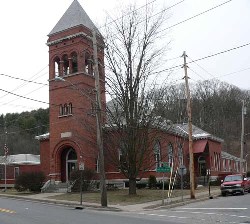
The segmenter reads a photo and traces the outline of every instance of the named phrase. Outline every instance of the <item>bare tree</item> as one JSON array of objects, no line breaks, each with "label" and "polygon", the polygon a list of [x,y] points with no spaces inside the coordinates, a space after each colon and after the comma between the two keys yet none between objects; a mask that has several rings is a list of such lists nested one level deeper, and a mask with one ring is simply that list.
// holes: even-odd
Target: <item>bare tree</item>
[{"label": "bare tree", "polygon": [[139,174],[150,167],[152,162],[149,158],[153,151],[152,146],[157,134],[151,128],[156,126],[159,121],[154,117],[155,108],[161,97],[159,94],[155,94],[157,70],[162,62],[167,48],[168,42],[160,42],[165,34],[159,31],[167,17],[164,10],[157,13],[152,6],[148,5],[136,11],[136,6],[131,6],[127,9],[122,11],[120,19],[108,24],[106,32],[106,50],[107,68],[106,72],[108,93],[112,100],[108,103],[107,116],[109,126],[106,130],[106,133],[109,137],[105,139],[106,148],[109,152],[109,157],[119,169],[129,180],[129,194],[136,194],[136,181]]}]

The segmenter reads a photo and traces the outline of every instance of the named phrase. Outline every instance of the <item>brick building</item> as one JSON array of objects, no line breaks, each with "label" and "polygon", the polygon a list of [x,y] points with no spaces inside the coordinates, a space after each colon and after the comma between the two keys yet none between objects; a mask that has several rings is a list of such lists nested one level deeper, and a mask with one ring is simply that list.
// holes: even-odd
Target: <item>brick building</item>
[{"label": "brick building", "polygon": [[[61,18],[49,34],[47,44],[49,48],[49,70],[50,132],[37,137],[40,143],[41,168],[45,173],[47,177],[59,182],[67,182],[72,171],[78,168],[79,163],[84,163],[85,167],[98,171],[98,153],[96,141],[95,94],[95,81],[93,73],[93,52],[92,31],[96,29],[97,37],[98,55],[102,104],[104,109],[106,107],[105,90],[105,73],[103,65],[104,63],[104,43],[101,35],[95,26],[77,0],[74,0]],[[156,166],[163,161],[177,164],[184,164],[187,168],[189,162],[187,125],[183,124],[173,125],[173,126],[165,131],[162,131],[161,136],[152,147],[152,153],[149,159],[153,165],[145,172],[141,173],[140,178],[146,178],[151,174],[161,176],[156,171]],[[193,128],[195,176],[204,176],[207,169],[211,169],[211,176],[218,176],[221,169],[221,162],[223,157],[222,150],[222,140],[213,136],[194,126]],[[108,181],[121,181],[125,180],[124,176],[109,162],[109,158],[105,157],[105,170]],[[105,121],[105,114],[102,119]]]},{"label": "brick building", "polygon": [[[21,174],[27,172],[37,172],[41,171],[40,160],[40,155],[26,154],[18,154],[14,155],[8,155],[7,158],[4,156],[0,156],[0,186],[1,188],[5,187],[5,182],[7,187],[13,187],[15,183],[15,179]],[[6,182],[5,179],[5,166],[6,168]]]}]

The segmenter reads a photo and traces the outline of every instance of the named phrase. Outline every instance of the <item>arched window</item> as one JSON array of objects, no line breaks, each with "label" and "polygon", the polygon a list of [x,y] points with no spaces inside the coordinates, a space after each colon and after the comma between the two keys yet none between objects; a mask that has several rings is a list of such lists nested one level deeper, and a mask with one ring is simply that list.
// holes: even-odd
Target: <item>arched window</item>
[{"label": "arched window", "polygon": [[93,75],[93,60],[89,53],[86,53],[85,56],[85,72],[90,75]]},{"label": "arched window", "polygon": [[74,52],[71,54],[72,60],[72,73],[74,73],[78,72],[78,65],[77,54],[78,53]]},{"label": "arched window", "polygon": [[63,116],[64,114],[63,105],[61,103],[59,106],[59,116]]},{"label": "arched window", "polygon": [[168,161],[170,166],[172,166],[173,160],[173,146],[171,142],[168,144]]},{"label": "arched window", "polygon": [[160,144],[158,140],[154,145],[153,151],[154,150],[155,165],[156,169],[158,167],[160,167],[161,157],[160,151],[161,153]]},{"label": "arched window", "polygon": [[120,168],[127,169],[127,156],[126,147],[124,143],[121,143],[119,148],[118,149],[118,154],[119,164]]},{"label": "arched window", "polygon": [[72,103],[69,103],[68,108],[68,114],[72,115]]},{"label": "arched window", "polygon": [[178,143],[178,154],[179,166],[182,165],[183,165],[183,148],[181,143]]},{"label": "arched window", "polygon": [[214,151],[214,169],[217,170],[217,164],[216,157],[216,153]]},{"label": "arched window", "polygon": [[67,158],[67,160],[77,160],[77,155],[75,151],[76,150],[71,149],[68,153]]},{"label": "arched window", "polygon": [[60,61],[59,57],[56,57],[54,60],[54,69],[55,75],[54,73],[55,77],[57,76],[60,76],[61,75],[60,72]]},{"label": "arched window", "polygon": [[66,104],[64,104],[64,113],[62,114],[67,115],[68,113],[68,105]]},{"label": "arched window", "polygon": [[69,74],[69,63],[68,56],[66,55],[64,55],[62,59],[63,61],[63,75],[65,76]]}]

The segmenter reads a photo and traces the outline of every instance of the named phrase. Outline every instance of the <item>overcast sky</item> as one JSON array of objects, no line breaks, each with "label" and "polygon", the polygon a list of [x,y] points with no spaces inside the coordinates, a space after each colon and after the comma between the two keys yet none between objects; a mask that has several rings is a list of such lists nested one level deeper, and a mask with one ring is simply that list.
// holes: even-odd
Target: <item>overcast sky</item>
[{"label": "overcast sky", "polygon": [[[0,79],[0,114],[28,111],[35,109],[48,107],[48,58],[47,35],[52,29],[70,5],[73,0],[9,0],[0,2],[0,23],[1,27],[0,44]],[[250,15],[250,0],[233,0],[217,8],[173,27],[169,31],[169,37],[171,40],[170,49],[168,53],[169,59],[175,58],[182,55],[184,49],[189,57],[188,61],[198,59],[240,46],[250,43],[250,31],[249,27]],[[241,48],[190,64],[188,73],[190,80],[194,82],[207,79],[216,78],[234,85],[240,88],[250,90],[250,45]],[[223,3],[228,0],[186,0],[182,2],[179,0],[155,0],[153,4],[169,6],[181,2],[169,11],[172,15],[165,27],[169,27]],[[121,3],[126,4],[129,0],[78,0],[90,17],[99,27],[104,24],[106,12],[113,12],[119,7]],[[182,69],[176,69],[170,78],[174,81],[183,82],[181,78],[183,77],[184,73]],[[164,64],[163,69],[184,63],[182,58],[169,60],[168,64]],[[33,81],[44,84],[44,85],[25,82],[18,79],[23,79]],[[34,99],[42,102],[37,102],[27,99],[21,98],[17,95],[28,98]],[[139,6],[145,4],[146,0],[137,1]],[[154,0],[148,0],[149,3]]]}]

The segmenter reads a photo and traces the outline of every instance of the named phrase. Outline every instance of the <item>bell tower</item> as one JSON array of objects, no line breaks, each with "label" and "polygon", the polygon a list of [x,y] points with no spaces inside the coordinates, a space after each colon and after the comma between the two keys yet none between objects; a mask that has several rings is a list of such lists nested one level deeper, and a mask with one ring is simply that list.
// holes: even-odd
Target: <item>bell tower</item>
[{"label": "bell tower", "polygon": [[80,164],[84,163],[85,167],[92,169],[96,168],[98,153],[96,142],[96,127],[95,108],[96,102],[95,79],[93,68],[93,40],[92,31],[95,30],[97,39],[99,70],[101,94],[101,99],[104,109],[106,105],[105,93],[104,54],[104,44],[102,36],[77,0],[74,0],[59,21],[48,35],[47,45],[49,48],[49,98],[50,106],[49,111],[50,115],[49,152],[49,172],[55,180],[64,182],[68,180],[71,171],[77,168]]}]

